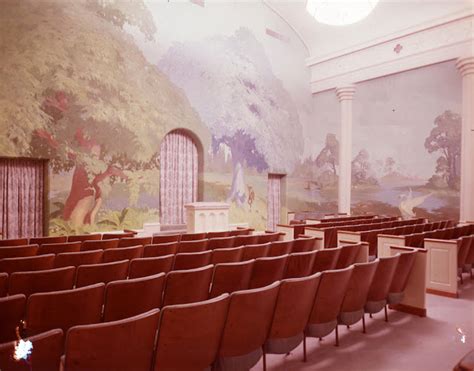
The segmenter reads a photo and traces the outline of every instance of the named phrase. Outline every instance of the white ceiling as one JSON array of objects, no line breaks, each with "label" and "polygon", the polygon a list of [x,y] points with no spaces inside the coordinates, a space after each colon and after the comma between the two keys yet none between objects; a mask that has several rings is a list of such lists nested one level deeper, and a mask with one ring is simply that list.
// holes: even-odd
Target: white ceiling
[{"label": "white ceiling", "polygon": [[355,24],[347,26],[330,26],[319,23],[306,12],[306,0],[262,0],[274,10],[294,29],[308,49],[308,56],[318,58],[333,54],[346,49],[397,33],[404,30],[468,11],[473,12],[474,0],[381,0],[372,13],[365,19]]}]

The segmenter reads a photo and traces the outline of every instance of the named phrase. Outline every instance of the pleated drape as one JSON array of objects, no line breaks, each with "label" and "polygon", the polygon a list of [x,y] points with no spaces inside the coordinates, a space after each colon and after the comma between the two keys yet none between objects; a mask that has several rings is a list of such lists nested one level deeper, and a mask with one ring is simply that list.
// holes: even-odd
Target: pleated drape
[{"label": "pleated drape", "polygon": [[44,185],[44,174],[46,162],[41,160],[25,159],[0,159],[0,221],[1,231],[4,239],[9,238],[34,237],[43,235]]},{"label": "pleated drape", "polygon": [[160,152],[160,200],[161,224],[182,224],[186,223],[186,213],[184,207],[185,204],[193,202],[197,200],[198,185],[198,153],[197,146],[189,135],[185,132],[181,130],[176,130],[166,135],[163,141]]}]

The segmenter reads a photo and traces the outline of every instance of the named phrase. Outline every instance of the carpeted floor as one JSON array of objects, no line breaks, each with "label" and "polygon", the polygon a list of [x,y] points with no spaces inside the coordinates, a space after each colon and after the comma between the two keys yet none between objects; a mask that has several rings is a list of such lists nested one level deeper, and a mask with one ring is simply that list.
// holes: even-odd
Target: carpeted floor
[{"label": "carpeted floor", "polygon": [[[367,317],[367,334],[362,334],[362,321],[348,329],[344,326],[339,326],[340,346],[334,347],[334,333],[325,338],[321,342],[317,339],[309,338],[307,342],[308,362],[303,364],[302,344],[289,355],[267,355],[267,370],[349,370],[366,371],[373,370],[396,371],[444,371],[451,370],[460,358],[474,347],[474,281],[466,277],[465,282],[461,287],[459,300],[433,295],[427,295],[427,317],[423,318],[390,310],[388,324],[384,320],[383,310],[372,319]],[[251,370],[263,370],[262,361]],[[461,332],[465,334],[464,342]]]}]

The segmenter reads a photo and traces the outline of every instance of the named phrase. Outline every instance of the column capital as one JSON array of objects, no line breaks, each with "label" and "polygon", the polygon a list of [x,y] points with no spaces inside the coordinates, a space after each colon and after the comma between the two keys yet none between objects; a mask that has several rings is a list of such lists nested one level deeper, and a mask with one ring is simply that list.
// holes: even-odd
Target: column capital
[{"label": "column capital", "polygon": [[462,76],[471,75],[469,74],[474,74],[474,56],[469,56],[467,57],[462,57],[457,60],[456,65],[457,68],[460,72]]},{"label": "column capital", "polygon": [[352,84],[348,84],[343,86],[336,88],[336,94],[340,101],[347,100],[352,100],[355,92],[355,85]]}]

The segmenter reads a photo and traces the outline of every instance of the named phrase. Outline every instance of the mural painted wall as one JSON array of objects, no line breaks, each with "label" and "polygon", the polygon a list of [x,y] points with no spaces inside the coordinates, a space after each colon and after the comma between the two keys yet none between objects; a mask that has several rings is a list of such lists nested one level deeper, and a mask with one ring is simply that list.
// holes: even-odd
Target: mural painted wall
[{"label": "mural painted wall", "polygon": [[[308,72],[304,67],[305,49],[296,36],[281,19],[262,3],[159,2],[84,0],[74,2],[21,0],[2,4],[0,27],[2,57],[0,63],[0,131],[0,154],[4,156],[24,156],[50,159],[50,233],[58,234],[141,227],[143,222],[159,221],[160,144],[165,134],[176,128],[189,129],[199,137],[204,149],[204,200],[231,201],[231,222],[249,222],[255,228],[264,229],[266,224],[266,185],[268,172],[286,173],[291,186],[287,204],[291,209],[313,207],[319,200],[318,196],[309,198],[319,186],[319,175],[298,170],[308,162],[318,161],[329,183],[334,184],[334,138],[315,129],[314,115],[315,107],[308,87]],[[316,141],[326,149],[317,149]]]},{"label": "mural painted wall", "polygon": [[353,133],[352,192],[352,208],[355,213],[368,212],[394,214],[399,213],[405,217],[419,216],[434,219],[459,219],[459,189],[461,133],[461,77],[453,61],[430,66],[358,84],[354,102],[355,115]]}]

